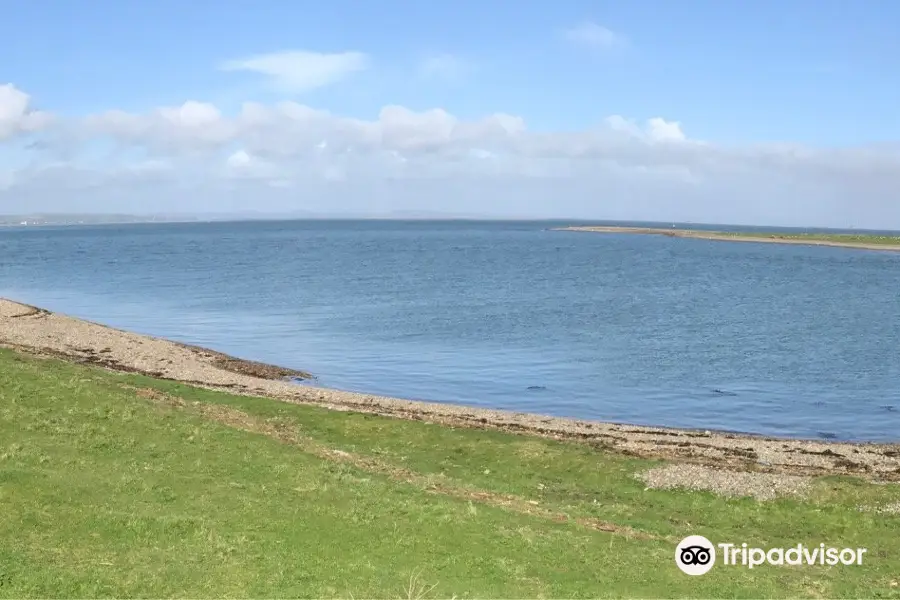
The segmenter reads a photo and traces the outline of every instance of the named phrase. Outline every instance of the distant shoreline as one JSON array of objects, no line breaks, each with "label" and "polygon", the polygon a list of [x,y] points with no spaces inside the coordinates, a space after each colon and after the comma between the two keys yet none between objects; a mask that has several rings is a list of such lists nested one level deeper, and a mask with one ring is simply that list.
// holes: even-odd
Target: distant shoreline
[{"label": "distant shoreline", "polygon": [[627,234],[646,234],[685,238],[721,241],[801,245],[812,246],[821,246],[888,251],[900,251],[900,236],[885,236],[869,234],[805,234],[771,233],[773,234],[682,229],[649,228],[617,226],[570,226],[551,229],[557,231]]},{"label": "distant shoreline", "polygon": [[900,481],[900,443],[852,442],[765,437],[757,435],[609,423],[378,396],[303,385],[312,375],[299,371],[239,359],[206,349],[113,328],[0,298],[0,346],[21,352],[95,366],[239,394],[272,398],[283,401],[429,422],[454,427],[493,429],[558,439],[574,440],[641,457],[682,460],[714,466],[803,475],[852,474],[875,480]]}]

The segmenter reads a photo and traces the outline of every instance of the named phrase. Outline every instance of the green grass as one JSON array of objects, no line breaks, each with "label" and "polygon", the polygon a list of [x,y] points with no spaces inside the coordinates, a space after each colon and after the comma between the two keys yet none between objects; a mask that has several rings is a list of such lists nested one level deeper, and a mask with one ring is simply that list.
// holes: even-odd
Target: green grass
[{"label": "green grass", "polygon": [[820,234],[816,233],[774,234],[755,232],[704,232],[699,230],[696,232],[721,237],[748,237],[764,239],[781,240],[812,241],[848,244],[864,244],[894,246],[900,246],[900,236],[892,236],[869,234]]},{"label": "green grass", "polygon": [[[897,485],[874,485],[846,477],[817,480],[813,500],[785,500],[763,503],[748,499],[723,499],[707,493],[645,490],[634,474],[655,464],[582,445],[334,411],[201,390],[169,382],[0,352],[0,597],[555,597],[900,597],[900,517],[859,512],[855,506],[898,502]],[[862,567],[761,567],[751,570],[717,566],[704,577],[686,577],[674,565],[674,545],[687,534],[764,546],[828,543],[870,549]],[[611,524],[621,529],[614,533],[596,530]]]}]

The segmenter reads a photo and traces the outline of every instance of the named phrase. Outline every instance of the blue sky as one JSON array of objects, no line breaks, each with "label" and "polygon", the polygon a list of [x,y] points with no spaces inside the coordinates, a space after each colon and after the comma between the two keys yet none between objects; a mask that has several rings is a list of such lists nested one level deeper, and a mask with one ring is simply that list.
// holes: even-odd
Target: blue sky
[{"label": "blue sky", "polygon": [[[420,109],[440,106],[455,114],[473,116],[498,110],[523,115],[536,127],[577,129],[613,113],[644,117],[660,115],[685,122],[700,137],[731,142],[785,140],[818,144],[847,144],[900,139],[900,34],[900,2],[871,0],[704,0],[608,2],[571,1],[537,2],[459,0],[455,2],[385,1],[374,2],[196,1],[31,0],[5,13],[0,29],[8,50],[0,55],[0,73],[53,110],[78,113],[116,106],[139,109],[158,103],[229,96],[235,77],[214,70],[225,59],[298,48],[322,52],[361,51],[373,56],[372,78],[396,79],[355,95],[345,88],[330,88],[308,99],[313,105],[370,117],[384,104],[397,103]],[[448,53],[470,62],[474,71],[467,87],[402,83],[404,67],[424,55]],[[584,21],[594,21],[627,38],[630,47],[609,57],[583,53],[561,42],[557,32]]]},{"label": "blue sky", "polygon": [[[792,143],[811,149],[879,145],[895,148],[900,136],[900,38],[900,3],[883,0],[756,0],[703,0],[608,2],[573,0],[530,2],[458,0],[454,3],[388,0],[379,2],[195,1],[32,0],[7,11],[0,23],[7,50],[0,55],[0,84],[10,83],[30,97],[30,108],[73,121],[114,109],[138,115],[190,100],[212,104],[226,116],[238,115],[244,102],[276,103],[287,100],[349,118],[376,121],[383,106],[400,105],[416,112],[439,108],[463,121],[474,121],[498,112],[523,118],[530,132],[569,132],[593,129],[615,114],[642,123],[654,117],[677,123],[688,138],[731,148],[768,143]],[[365,64],[316,89],[284,89],[257,71],[222,69],[225,62],[294,51],[332,55],[359,53]],[[22,165],[22,139],[0,152],[0,165]],[[228,149],[241,147],[229,138]]]}]

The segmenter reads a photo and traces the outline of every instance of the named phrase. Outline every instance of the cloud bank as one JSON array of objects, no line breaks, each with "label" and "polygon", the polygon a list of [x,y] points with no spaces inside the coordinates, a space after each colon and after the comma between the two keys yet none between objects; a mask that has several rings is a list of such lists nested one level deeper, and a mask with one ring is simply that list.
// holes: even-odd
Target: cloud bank
[{"label": "cloud bank", "polygon": [[[0,213],[51,211],[154,212],[290,211],[295,210],[374,212],[397,210],[424,210],[497,216],[667,220],[900,228],[900,153],[896,147],[814,148],[783,144],[731,147],[691,138],[686,126],[661,116],[641,121],[613,115],[579,131],[531,131],[522,117],[498,113],[466,121],[438,108],[419,112],[400,106],[387,106],[371,119],[344,117],[291,101],[272,104],[246,103],[235,114],[226,114],[210,103],[192,101],[139,114],[113,110],[75,118],[33,110],[28,94],[8,83],[0,92]],[[359,67],[358,59],[336,54],[326,68],[312,60],[310,68],[296,69],[307,59],[295,54],[290,61],[262,57],[241,62],[294,90],[327,84],[339,73]]]}]

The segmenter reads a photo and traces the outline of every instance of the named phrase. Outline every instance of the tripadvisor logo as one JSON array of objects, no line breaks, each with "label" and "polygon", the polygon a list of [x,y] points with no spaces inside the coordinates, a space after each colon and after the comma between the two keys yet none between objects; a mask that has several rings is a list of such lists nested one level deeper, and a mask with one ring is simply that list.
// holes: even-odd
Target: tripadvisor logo
[{"label": "tripadvisor logo", "polygon": [[722,543],[715,545],[703,536],[693,535],[685,538],[677,545],[675,553],[675,561],[680,570],[689,575],[701,575],[707,573],[717,562],[717,547],[723,566],[742,566],[750,569],[766,564],[775,566],[820,565],[835,566],[839,564],[846,565],[861,565],[866,548],[844,548],[826,547],[824,543],[812,547],[801,544],[788,548],[766,548],[750,547],[746,544]]},{"label": "tripadvisor logo", "polygon": [[715,563],[716,557],[715,547],[707,538],[697,535],[693,535],[685,538],[678,544],[675,554],[675,561],[677,566],[685,573],[689,575],[701,575],[706,573],[712,568]]}]

